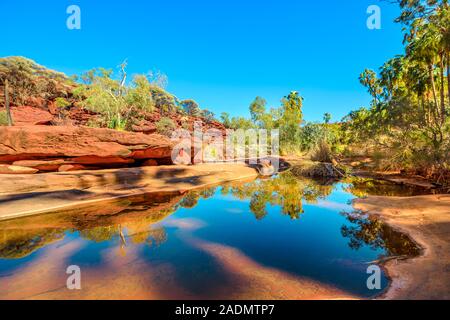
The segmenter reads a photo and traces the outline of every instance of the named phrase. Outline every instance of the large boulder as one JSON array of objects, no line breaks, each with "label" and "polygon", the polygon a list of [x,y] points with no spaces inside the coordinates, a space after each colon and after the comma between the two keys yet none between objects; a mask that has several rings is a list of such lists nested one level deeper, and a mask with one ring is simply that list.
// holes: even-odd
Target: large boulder
[{"label": "large boulder", "polygon": [[[139,161],[144,161],[150,159],[166,162],[171,158],[172,142],[166,137],[154,134],[148,135],[137,133],[122,132],[108,129],[68,126],[16,126],[12,127],[0,127],[0,163],[15,163],[26,167],[41,168],[45,170],[58,170],[58,165],[74,164],[89,165],[99,165],[106,168],[109,164],[118,165],[127,165]],[[25,162],[21,160],[52,160],[49,162]]]},{"label": "large boulder", "polygon": [[19,126],[28,125],[48,125],[53,121],[54,117],[51,113],[43,109],[35,107],[27,106],[21,106],[19,107],[13,107],[11,110],[12,116],[14,120],[14,124]]}]

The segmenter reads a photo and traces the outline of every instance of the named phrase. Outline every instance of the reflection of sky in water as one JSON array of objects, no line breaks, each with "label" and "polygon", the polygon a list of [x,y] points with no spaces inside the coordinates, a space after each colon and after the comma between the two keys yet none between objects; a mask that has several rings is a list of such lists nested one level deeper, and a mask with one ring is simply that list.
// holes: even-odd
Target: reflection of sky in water
[{"label": "reflection of sky in water", "polygon": [[[131,252],[136,255],[131,262],[145,265],[139,272],[145,272],[145,267],[170,266],[170,279],[186,292],[211,298],[238,292],[247,285],[238,280],[218,260],[202,247],[202,243],[217,244],[235,249],[258,264],[294,276],[306,277],[338,288],[355,295],[370,296],[377,293],[366,288],[366,267],[373,261],[386,254],[386,250],[363,245],[357,250],[349,248],[349,239],[342,236],[342,226],[356,226],[342,212],[352,212],[351,200],[355,197],[347,191],[348,185],[338,183],[313,201],[300,200],[301,194],[295,195],[302,205],[298,219],[293,219],[283,211],[283,206],[275,201],[265,203],[266,215],[257,219],[250,209],[252,201],[248,196],[238,200],[231,192],[223,195],[221,187],[208,196],[200,197],[193,208],[180,208],[160,222],[140,228],[126,222],[123,226],[97,227],[92,230],[65,230],[65,239],[52,241],[24,257],[13,259],[0,259],[0,281],[13,275],[20,275],[23,269],[38,262],[43,254],[51,256],[53,251],[73,242],[80,242],[79,246],[65,258],[64,265],[78,264],[83,270],[102,270],[114,260]],[[7,247],[11,251],[18,244],[13,242]],[[388,283],[383,275],[382,283],[383,289]],[[166,281],[164,277],[160,279],[163,287]],[[277,194],[272,190],[268,198]]]},{"label": "reflection of sky in water", "polygon": [[[367,274],[366,273],[367,263],[377,259],[379,255],[385,254],[383,249],[373,250],[368,247],[362,247],[359,251],[351,250],[348,246],[348,239],[341,236],[341,227],[349,223],[345,217],[339,213],[343,210],[353,209],[348,203],[353,197],[347,193],[340,191],[336,191],[324,200],[319,200],[319,204],[307,204],[303,206],[304,211],[299,220],[294,220],[280,212],[279,206],[268,206],[268,214],[263,220],[256,220],[248,209],[248,201],[239,201],[230,206],[229,197],[222,197],[218,190],[214,199],[200,200],[198,205],[192,209],[181,209],[167,221],[179,217],[194,217],[204,222],[206,226],[193,232],[194,236],[213,242],[223,244],[240,249],[243,253],[264,265],[280,269],[296,275],[310,277],[348,290],[356,294],[370,295],[374,293],[366,289]],[[230,214],[228,210],[234,210],[241,213]],[[183,235],[183,230],[179,231],[178,237]],[[383,279],[383,285],[386,285],[386,279]],[[171,229],[169,233],[175,232]],[[334,190],[342,189],[338,187]]]}]

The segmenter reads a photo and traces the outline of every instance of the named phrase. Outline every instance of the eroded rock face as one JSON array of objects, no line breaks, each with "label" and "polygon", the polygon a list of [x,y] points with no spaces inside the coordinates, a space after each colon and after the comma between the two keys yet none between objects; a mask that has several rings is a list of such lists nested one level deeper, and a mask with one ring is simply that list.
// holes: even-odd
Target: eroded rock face
[{"label": "eroded rock face", "polygon": [[171,159],[172,142],[166,137],[154,134],[146,135],[139,133],[120,132],[115,130],[95,128],[67,126],[16,126],[12,127],[0,127],[0,163],[7,164],[14,164],[44,171],[58,171],[61,165],[75,165],[92,166],[104,168],[129,165],[151,159],[165,163]]},{"label": "eroded rock face", "polygon": [[0,165],[0,174],[33,174],[38,172],[38,170],[33,168],[16,166],[10,165]]},{"label": "eroded rock face", "polygon": [[20,125],[18,126],[27,125],[48,125],[53,121],[54,117],[51,113],[45,110],[39,108],[28,106],[23,106],[19,108],[15,107],[11,109],[12,116],[14,120],[15,125]]}]

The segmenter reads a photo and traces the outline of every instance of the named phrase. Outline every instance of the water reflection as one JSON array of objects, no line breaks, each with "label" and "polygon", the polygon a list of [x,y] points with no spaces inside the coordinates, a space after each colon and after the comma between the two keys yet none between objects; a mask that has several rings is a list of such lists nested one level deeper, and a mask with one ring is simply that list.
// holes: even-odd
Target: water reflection
[{"label": "water reflection", "polygon": [[365,197],[370,195],[375,196],[391,196],[406,197],[423,195],[432,194],[440,190],[433,190],[416,186],[408,185],[404,185],[392,183],[388,181],[378,180],[365,178],[355,177],[349,177],[344,180],[347,184],[346,190],[352,194],[357,197]]},{"label": "water reflection", "polygon": [[[297,177],[287,172],[270,179],[261,179],[245,183],[235,183],[193,191],[183,195],[143,195],[60,211],[50,214],[0,222],[0,286],[5,275],[12,274],[20,275],[26,264],[41,263],[37,254],[42,253],[44,248],[49,247],[51,252],[56,250],[55,243],[63,245],[80,241],[78,251],[67,255],[65,263],[86,264],[94,269],[95,279],[107,276],[108,263],[113,255],[104,251],[110,248],[117,248],[119,255],[112,260],[128,256],[136,266],[131,273],[137,278],[146,276],[159,283],[158,291],[167,291],[171,282],[168,298],[204,297],[211,298],[245,297],[250,298],[263,297],[262,292],[280,292],[266,298],[280,297],[285,298],[311,297],[312,292],[334,292],[334,297],[345,292],[365,296],[374,295],[365,288],[366,264],[374,259],[395,255],[416,255],[419,249],[405,236],[391,229],[376,219],[341,213],[351,209],[349,202],[355,196],[388,192],[394,195],[403,195],[411,190],[385,185],[380,186],[364,180],[353,179],[341,183],[317,181]],[[292,295],[282,296],[288,287],[298,288]],[[150,270],[160,270],[161,274],[152,276]],[[308,283],[314,290],[301,289]],[[119,278],[123,270],[113,272]]]},{"label": "water reflection", "polygon": [[162,220],[176,211],[182,196],[164,195],[158,196],[140,195],[129,198],[104,202],[74,209],[69,209],[50,214],[29,217],[8,221],[0,222],[0,258],[7,259],[15,259],[27,257],[35,251],[57,241],[64,239],[67,232],[79,232],[79,236],[84,239],[99,243],[119,238],[124,245],[126,242],[123,229],[127,229],[127,233],[132,243],[140,243],[157,244],[163,242],[164,236],[164,230],[153,230],[152,225]]},{"label": "water reflection", "polygon": [[348,214],[347,218],[351,224],[342,226],[341,231],[343,236],[349,239],[349,247],[354,250],[358,250],[365,245],[369,246],[373,249],[384,249],[386,252],[386,257],[416,256],[420,254],[420,248],[406,235],[395,230],[378,219],[371,217],[367,217],[356,214]]}]

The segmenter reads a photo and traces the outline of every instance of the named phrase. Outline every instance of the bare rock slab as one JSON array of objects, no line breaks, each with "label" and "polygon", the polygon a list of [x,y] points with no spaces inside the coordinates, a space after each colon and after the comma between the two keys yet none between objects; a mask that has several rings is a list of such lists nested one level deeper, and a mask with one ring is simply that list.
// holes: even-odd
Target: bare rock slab
[{"label": "bare rock slab", "polygon": [[157,134],[147,135],[140,133],[123,132],[109,129],[67,126],[14,126],[14,127],[0,127],[0,163],[11,163],[24,160],[48,160],[63,159],[68,160],[72,163],[85,164],[108,164],[111,160],[115,163],[132,163],[136,159],[171,159],[172,142],[166,137]]}]

